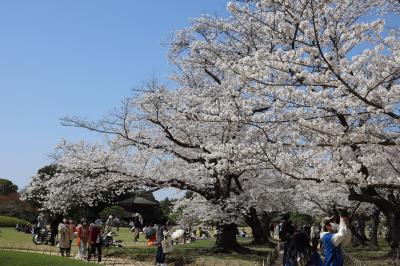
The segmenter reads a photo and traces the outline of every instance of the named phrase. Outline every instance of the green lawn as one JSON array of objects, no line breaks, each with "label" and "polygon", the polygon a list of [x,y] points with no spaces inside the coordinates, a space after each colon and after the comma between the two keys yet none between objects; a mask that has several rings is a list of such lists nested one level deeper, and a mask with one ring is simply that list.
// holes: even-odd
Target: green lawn
[{"label": "green lawn", "polygon": [[[167,262],[179,265],[195,264],[196,265],[241,265],[246,266],[263,265],[263,259],[265,261],[268,254],[272,249],[265,246],[258,246],[250,245],[251,238],[240,238],[239,241],[243,246],[250,248],[252,252],[248,254],[229,253],[229,254],[222,253],[216,254],[211,250],[216,239],[203,240],[199,240],[189,244],[180,245],[176,245],[175,249],[172,253],[167,255]],[[132,233],[123,227],[115,239],[119,239],[123,241],[123,248],[111,248],[106,252],[110,255],[142,261],[151,262],[155,260],[156,248],[154,247],[147,247],[146,242],[142,233],[138,242],[133,242]]]},{"label": "green lawn", "polygon": [[386,240],[380,238],[379,243],[379,250],[368,250],[368,248],[359,246],[360,247],[354,247],[348,246],[344,248],[345,252],[364,262],[368,265],[375,266],[384,266],[389,265],[390,259],[387,255],[389,253],[390,249]]},{"label": "green lawn", "polygon": [[[21,232],[17,232],[14,228],[6,227],[0,227],[0,248],[15,249],[21,249],[36,250],[52,252],[58,252],[59,249],[57,247],[48,245],[35,245],[32,241],[32,235]],[[72,253],[76,253],[77,249],[75,245],[75,241],[73,241]]]},{"label": "green lawn", "polygon": [[[262,265],[263,260],[265,260],[267,255],[272,249],[264,246],[250,246],[251,238],[244,239],[242,238],[238,241],[243,245],[249,247],[253,253],[245,254],[239,254],[235,253],[225,254],[216,254],[210,249],[213,247],[215,239],[203,240],[199,240],[189,244],[181,245],[177,245],[173,253],[167,256],[167,262],[172,263],[177,263],[176,265],[188,264],[192,263],[202,265],[253,265]],[[133,242],[133,234],[126,228],[121,228],[114,240],[122,240],[122,248],[112,247],[114,248],[105,248],[102,253],[106,256],[112,256],[132,259],[152,263],[155,259],[155,255],[156,251],[155,247],[147,247],[147,243],[142,233],[138,242]],[[0,228],[0,248],[23,249],[58,252],[58,248],[47,245],[37,245],[33,244],[31,235],[15,231],[15,228]],[[76,252],[75,240],[73,245],[72,253]]]},{"label": "green lawn", "polygon": [[22,252],[14,251],[10,251],[0,250],[0,265],[9,266],[86,266],[94,264],[78,261],[72,260],[72,259],[53,256],[39,254]]}]

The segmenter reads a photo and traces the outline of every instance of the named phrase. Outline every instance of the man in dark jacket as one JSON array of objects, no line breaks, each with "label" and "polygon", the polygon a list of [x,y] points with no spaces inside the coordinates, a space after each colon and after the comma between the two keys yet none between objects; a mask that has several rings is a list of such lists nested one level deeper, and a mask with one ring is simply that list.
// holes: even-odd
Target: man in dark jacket
[{"label": "man in dark jacket", "polygon": [[54,217],[50,225],[50,238],[49,240],[50,244],[54,246],[56,244],[55,241],[55,237],[57,236],[58,232],[58,226],[62,221],[63,220],[59,217]]},{"label": "man in dark jacket", "polygon": [[136,242],[139,238],[139,234],[141,230],[143,225],[142,226],[142,222],[141,215],[138,213],[137,212],[133,218],[134,235],[134,242]]},{"label": "man in dark jacket", "polygon": [[283,265],[285,265],[287,261],[288,257],[288,251],[289,243],[292,237],[296,230],[296,229],[293,225],[293,223],[290,219],[289,221],[290,215],[291,214],[285,214],[282,219],[282,227],[281,231],[280,238],[283,243],[284,254],[283,255]]}]

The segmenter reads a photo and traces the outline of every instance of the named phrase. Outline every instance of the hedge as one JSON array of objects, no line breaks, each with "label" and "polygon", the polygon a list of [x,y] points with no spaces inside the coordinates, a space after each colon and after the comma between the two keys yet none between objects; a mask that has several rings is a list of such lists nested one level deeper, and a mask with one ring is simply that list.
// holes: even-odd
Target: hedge
[{"label": "hedge", "polygon": [[17,223],[18,224],[25,224],[28,223],[24,220],[17,218],[5,216],[0,216],[0,227],[15,227]]}]

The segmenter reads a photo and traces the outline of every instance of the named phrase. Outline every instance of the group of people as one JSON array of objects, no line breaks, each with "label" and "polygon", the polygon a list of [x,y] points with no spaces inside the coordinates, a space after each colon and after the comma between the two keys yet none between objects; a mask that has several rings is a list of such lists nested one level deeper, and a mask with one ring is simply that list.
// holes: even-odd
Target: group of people
[{"label": "group of people", "polygon": [[26,223],[24,224],[16,224],[16,225],[15,229],[19,232],[23,232],[28,234],[32,233],[33,228],[31,224],[30,223]]},{"label": "group of people", "polygon": [[[101,262],[102,254],[102,248],[105,243],[106,236],[111,233],[114,225],[119,229],[120,224],[118,219],[110,215],[107,220],[104,227],[102,222],[100,219],[96,219],[91,222],[84,218],[80,219],[80,224],[76,225],[73,218],[69,217],[65,217],[61,219],[58,216],[53,218],[50,224],[50,236],[48,241],[52,246],[57,244],[61,256],[70,256],[72,244],[75,238],[78,249],[77,256],[82,259],[87,259],[88,261],[93,257],[97,257],[98,262]],[[47,220],[45,214],[39,214],[35,228],[36,231],[46,228]],[[58,245],[57,242],[57,236],[58,238]]]},{"label": "group of people", "polygon": [[60,250],[61,256],[70,256],[72,243],[75,236],[76,236],[76,243],[78,250],[77,256],[81,258],[87,259],[88,261],[97,254],[97,261],[101,263],[103,240],[103,235],[104,231],[102,228],[102,223],[100,219],[97,219],[90,223],[83,217],[77,227],[74,223],[73,219],[64,218],[58,226],[58,243]]},{"label": "group of people", "polygon": [[[344,266],[344,257],[342,249],[342,246],[349,244],[351,242],[352,236],[350,229],[348,228],[349,222],[348,217],[335,217],[325,218],[323,221],[323,226],[321,229],[316,223],[312,226],[302,228],[302,230],[297,230],[290,219],[289,221],[290,215],[284,216],[280,226],[279,236],[283,244],[284,253],[283,258],[283,266]],[[319,247],[324,258],[323,260],[318,252],[318,247]]]}]

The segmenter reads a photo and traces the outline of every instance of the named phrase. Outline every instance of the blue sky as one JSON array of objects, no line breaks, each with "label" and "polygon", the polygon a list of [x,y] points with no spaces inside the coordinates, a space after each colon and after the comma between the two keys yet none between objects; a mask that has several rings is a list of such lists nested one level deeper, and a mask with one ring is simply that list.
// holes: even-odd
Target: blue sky
[{"label": "blue sky", "polygon": [[[107,0],[23,0],[2,0],[0,6],[0,177],[10,179],[20,187],[27,185],[30,177],[41,167],[50,162],[47,156],[62,138],[73,141],[80,139],[95,140],[99,136],[80,129],[61,127],[59,119],[68,115],[75,115],[94,120],[113,108],[118,106],[124,97],[130,95],[130,90],[155,75],[165,81],[169,67],[165,56],[167,43],[173,32],[188,25],[189,19],[205,13],[226,16],[226,0],[121,0],[115,1]],[[172,191],[157,193],[158,198],[172,194]],[[398,27],[398,22],[393,16],[388,23]]]},{"label": "blue sky", "polygon": [[[166,44],[174,31],[187,26],[190,18],[206,13],[225,15],[226,0],[152,0],[145,1],[123,0],[114,1],[96,0],[62,0],[52,1],[38,0],[34,1],[8,0],[0,3],[0,141],[0,177],[10,179],[20,187],[27,185],[30,177],[41,167],[50,162],[47,156],[62,138],[72,141],[80,139],[96,139],[98,135],[79,129],[61,127],[59,119],[67,115],[77,115],[91,119],[96,119],[109,110],[118,106],[124,97],[130,95],[130,90],[154,75],[162,80],[167,76],[169,67],[165,56]],[[158,193],[157,197],[171,195],[171,191]]]}]

